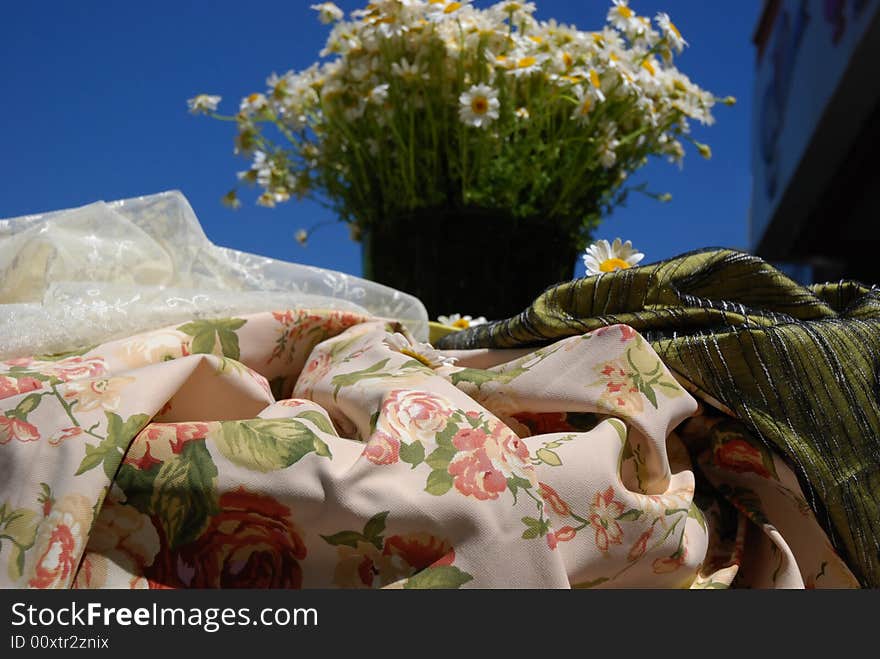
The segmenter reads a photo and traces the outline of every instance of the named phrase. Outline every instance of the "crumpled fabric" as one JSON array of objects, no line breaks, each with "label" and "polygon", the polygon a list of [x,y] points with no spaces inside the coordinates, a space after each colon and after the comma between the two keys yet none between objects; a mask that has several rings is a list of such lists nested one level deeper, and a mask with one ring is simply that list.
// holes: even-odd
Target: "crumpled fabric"
[{"label": "crumpled fabric", "polygon": [[205,235],[189,203],[181,193],[175,191],[0,221],[0,360],[35,353],[58,353],[194,318],[207,318],[256,312],[277,306],[335,308],[394,318],[404,322],[416,336],[427,337],[427,314],[421,302],[411,295],[344,273],[271,259],[213,245]]},{"label": "crumpled fabric", "polygon": [[444,348],[498,348],[535,347],[616,323],[626,323],[643,334],[671,370],[690,385],[698,398],[742,421],[755,441],[791,465],[814,513],[863,586],[880,587],[880,390],[880,288],[849,281],[803,287],[760,258],[731,250],[708,249],[690,253],[656,263],[566,282],[547,290],[516,317],[444,336],[437,344]]},{"label": "crumpled fabric", "polygon": [[440,352],[455,364],[441,363],[398,323],[346,311],[294,309],[229,318],[193,321],[108,342],[65,358],[25,357],[8,360],[0,366],[0,586],[37,588],[348,587],[358,588],[781,587],[852,587],[858,585],[818,524],[791,470],[732,420],[702,407],[671,374],[645,339],[628,325],[617,325],[570,337],[537,349]]}]

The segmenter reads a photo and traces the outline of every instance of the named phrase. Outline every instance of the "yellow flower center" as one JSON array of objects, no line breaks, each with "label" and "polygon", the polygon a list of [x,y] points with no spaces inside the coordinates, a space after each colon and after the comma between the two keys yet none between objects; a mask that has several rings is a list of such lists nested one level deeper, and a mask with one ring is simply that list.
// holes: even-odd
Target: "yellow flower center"
[{"label": "yellow flower center", "polygon": [[651,75],[655,75],[655,68],[649,59],[647,59],[642,62],[642,67],[646,69]]},{"label": "yellow flower center", "polygon": [[471,104],[471,108],[474,114],[481,115],[486,114],[489,108],[489,104],[488,99],[484,96],[477,96],[472,98]]},{"label": "yellow flower center", "polygon": [[432,362],[425,356],[415,351],[410,349],[405,348],[400,350],[401,353],[406,355],[418,361],[429,368],[433,368]]},{"label": "yellow flower center", "polygon": [[592,100],[588,98],[585,98],[582,103],[579,110],[580,110],[581,115],[588,115],[592,108]]},{"label": "yellow flower center", "polygon": [[599,268],[601,272],[612,272],[616,270],[621,270],[630,268],[630,264],[622,259],[613,257],[603,261],[600,265]]},{"label": "yellow flower center", "polygon": [[572,57],[569,53],[565,52],[563,54],[563,61],[566,67],[567,68],[571,68],[573,65],[574,61]]},{"label": "yellow flower center", "polygon": [[461,2],[452,2],[444,8],[444,13],[449,14],[457,10],[462,6]]},{"label": "yellow flower center", "polygon": [[260,95],[257,93],[253,93],[247,97],[247,101],[252,104],[256,102],[259,98]]},{"label": "yellow flower center", "polygon": [[452,323],[452,326],[461,329],[465,329],[469,328],[470,324],[468,320],[464,318],[460,318]]},{"label": "yellow flower center", "polygon": [[598,73],[594,69],[590,69],[590,78],[592,85],[596,88],[600,88],[601,82]]},{"label": "yellow flower center", "polygon": [[670,20],[668,23],[669,30],[679,39],[681,39],[681,35],[679,31],[675,25]]},{"label": "yellow flower center", "polygon": [[517,65],[518,68],[526,68],[534,65],[537,61],[535,57],[531,56],[527,56],[518,60]]},{"label": "yellow flower center", "polygon": [[621,5],[617,7],[618,14],[625,19],[630,19],[633,15],[633,11],[628,7],[624,5]]}]

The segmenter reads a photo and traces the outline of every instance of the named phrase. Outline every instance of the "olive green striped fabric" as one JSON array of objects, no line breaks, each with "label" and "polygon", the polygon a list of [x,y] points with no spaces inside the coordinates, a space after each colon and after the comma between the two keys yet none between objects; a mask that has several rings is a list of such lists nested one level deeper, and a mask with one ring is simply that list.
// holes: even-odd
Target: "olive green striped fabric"
[{"label": "olive green striped fabric", "polygon": [[809,502],[832,541],[864,586],[880,587],[880,367],[880,289],[848,281],[803,287],[757,257],[730,250],[703,250],[651,265],[570,281],[546,290],[519,316],[447,335],[438,342],[439,348],[520,347],[540,345],[611,324],[628,323],[650,341],[667,366],[730,409],[765,442],[785,457],[797,473]]}]

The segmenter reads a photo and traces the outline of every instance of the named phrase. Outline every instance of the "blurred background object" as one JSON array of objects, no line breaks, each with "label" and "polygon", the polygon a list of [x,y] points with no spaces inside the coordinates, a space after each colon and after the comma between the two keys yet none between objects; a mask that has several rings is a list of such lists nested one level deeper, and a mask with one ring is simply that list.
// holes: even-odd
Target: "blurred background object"
[{"label": "blurred background object", "polygon": [[880,3],[876,0],[766,0],[753,37],[756,52],[753,139],[753,186],[750,225],[750,247],[759,257],[791,264],[786,270],[798,280],[822,281],[851,278],[872,284],[880,282],[880,261],[866,252],[880,241],[880,162],[876,154],[880,141]]}]

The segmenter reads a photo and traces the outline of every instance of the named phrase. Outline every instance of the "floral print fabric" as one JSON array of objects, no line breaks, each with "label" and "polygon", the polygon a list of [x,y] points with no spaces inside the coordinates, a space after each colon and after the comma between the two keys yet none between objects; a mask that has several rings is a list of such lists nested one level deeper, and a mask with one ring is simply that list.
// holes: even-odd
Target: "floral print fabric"
[{"label": "floral print fabric", "polygon": [[568,338],[538,350],[478,350],[443,353],[458,360],[438,365],[389,337],[405,330],[396,323],[339,311],[290,310],[229,319],[200,320],[99,345],[76,355],[13,359],[0,367],[0,586],[43,588],[386,587],[401,588],[517,587],[845,587],[857,585],[816,522],[789,467],[759,444],[736,421],[705,409],[680,385],[638,333],[623,324]]}]

